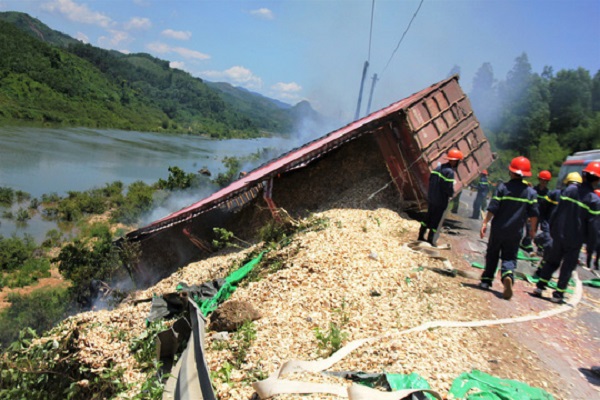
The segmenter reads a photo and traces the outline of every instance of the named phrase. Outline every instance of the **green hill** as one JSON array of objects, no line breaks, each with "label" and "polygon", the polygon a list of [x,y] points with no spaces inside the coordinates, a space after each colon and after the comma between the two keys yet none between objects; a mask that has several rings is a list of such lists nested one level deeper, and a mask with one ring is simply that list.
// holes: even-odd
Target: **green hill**
[{"label": "green hill", "polygon": [[[24,124],[90,127],[197,134],[220,138],[264,136],[270,134],[290,134],[301,113],[294,107],[227,84],[215,83],[209,84],[183,71],[169,67],[169,62],[144,53],[127,54],[101,49],[81,42],[51,29],[38,20],[23,13],[5,12],[0,14],[0,85],[0,124]],[[311,116],[318,116],[309,106]]]}]

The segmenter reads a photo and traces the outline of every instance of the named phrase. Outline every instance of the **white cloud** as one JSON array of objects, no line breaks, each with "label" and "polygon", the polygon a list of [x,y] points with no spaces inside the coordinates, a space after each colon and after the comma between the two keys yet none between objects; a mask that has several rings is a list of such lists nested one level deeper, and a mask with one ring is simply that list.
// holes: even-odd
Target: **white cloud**
[{"label": "white cloud", "polygon": [[250,14],[257,17],[268,20],[270,20],[274,19],[274,15],[272,11],[270,9],[266,8],[261,8],[254,10],[250,11]]},{"label": "white cloud", "polygon": [[302,87],[298,84],[294,82],[286,83],[280,82],[273,85],[272,84],[271,89],[278,92],[291,93],[293,93],[298,92],[302,90]]},{"label": "white cloud", "polygon": [[169,66],[172,68],[181,70],[185,70],[185,66],[186,67],[184,62],[180,62],[176,61],[177,62],[170,62]]},{"label": "white cloud", "polygon": [[193,34],[189,31],[177,31],[170,29],[166,29],[161,32],[161,35],[172,39],[183,40],[189,40]]},{"label": "white cloud", "polygon": [[77,35],[76,33],[75,38],[83,42],[84,43],[88,44],[89,42],[89,37],[83,33],[81,32],[77,32]]},{"label": "white cloud", "polygon": [[174,47],[176,48],[172,48],[172,51],[187,59],[191,59],[206,60],[211,58],[210,56],[204,53],[197,51],[185,48],[179,47]]},{"label": "white cloud", "polygon": [[294,82],[286,83],[280,82],[271,86],[268,95],[270,97],[294,104],[304,99],[299,95],[303,88],[298,84]]},{"label": "white cloud", "polygon": [[158,42],[154,42],[147,45],[148,49],[157,53],[162,54],[175,53],[187,59],[191,59],[206,60],[211,58],[210,55],[193,50],[185,48],[179,47],[172,47],[163,43]]},{"label": "white cloud", "polygon": [[109,17],[99,12],[92,11],[85,5],[77,3],[71,0],[52,0],[41,5],[42,9],[51,12],[57,12],[65,16],[72,21],[89,24],[97,25],[106,28],[114,25],[114,21]]},{"label": "white cloud", "polygon": [[219,80],[228,82],[234,85],[243,87],[248,89],[257,90],[261,89],[263,86],[263,82],[261,78],[255,75],[247,68],[240,66],[235,66],[224,71],[204,71],[200,73],[200,76],[214,81]]},{"label": "white cloud", "polygon": [[163,43],[157,42],[152,42],[154,43],[149,43],[146,47],[150,50],[157,53],[161,54],[165,54],[170,52],[170,46],[167,45]]},{"label": "white cloud", "polygon": [[138,17],[133,17],[126,23],[125,24],[125,28],[129,30],[134,29],[148,29],[152,27],[152,23],[151,22],[148,18]]},{"label": "white cloud", "polygon": [[108,30],[111,36],[101,36],[98,40],[98,44],[102,47],[112,49],[116,48],[118,45],[130,43],[132,40],[130,36],[127,32],[114,30]]}]

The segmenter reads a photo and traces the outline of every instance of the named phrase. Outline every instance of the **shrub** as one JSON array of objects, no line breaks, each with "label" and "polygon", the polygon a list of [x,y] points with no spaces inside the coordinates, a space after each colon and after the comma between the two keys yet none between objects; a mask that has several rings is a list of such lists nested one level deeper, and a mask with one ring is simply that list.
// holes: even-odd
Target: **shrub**
[{"label": "shrub", "polygon": [[12,271],[21,267],[27,259],[29,259],[33,251],[36,247],[33,237],[29,235],[25,235],[23,239],[14,236],[10,238],[5,238],[0,235],[0,271]]}]

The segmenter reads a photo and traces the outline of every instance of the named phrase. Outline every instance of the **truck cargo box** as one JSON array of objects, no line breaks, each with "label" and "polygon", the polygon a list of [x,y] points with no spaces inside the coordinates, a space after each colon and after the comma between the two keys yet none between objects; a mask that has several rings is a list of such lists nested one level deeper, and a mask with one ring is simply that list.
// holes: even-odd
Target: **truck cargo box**
[{"label": "truck cargo box", "polygon": [[[438,164],[446,161],[445,154],[450,148],[459,148],[464,155],[464,161],[459,164],[456,175],[455,194],[467,185],[492,163],[493,157],[489,144],[474,114],[469,101],[459,85],[457,76],[453,76],[306,144],[260,166],[226,187],[200,201],[128,234],[121,241],[140,242],[143,257],[133,271],[145,284],[151,284],[191,261],[207,256],[212,251],[213,227],[234,226],[250,203],[258,203],[273,210],[279,206],[289,211],[308,210],[317,206],[321,200],[319,189],[341,192],[354,184],[359,176],[372,173],[377,169],[386,168],[397,190],[403,207],[418,210],[426,209],[429,174]],[[301,205],[292,210],[292,203],[297,205],[299,200]]]}]

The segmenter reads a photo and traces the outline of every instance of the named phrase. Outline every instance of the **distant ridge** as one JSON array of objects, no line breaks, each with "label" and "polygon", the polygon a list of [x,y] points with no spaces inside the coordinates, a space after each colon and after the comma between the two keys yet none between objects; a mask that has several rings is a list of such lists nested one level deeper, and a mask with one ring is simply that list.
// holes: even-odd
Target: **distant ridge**
[{"label": "distant ridge", "polygon": [[50,28],[37,19],[21,12],[0,12],[0,90],[0,125],[13,123],[38,125],[75,126],[195,134],[217,138],[250,137],[292,134],[302,118],[323,119],[306,101],[293,106],[229,84],[206,82],[182,70],[171,68],[168,61],[162,60],[145,53],[124,54],[114,50],[105,50],[82,42]]}]

